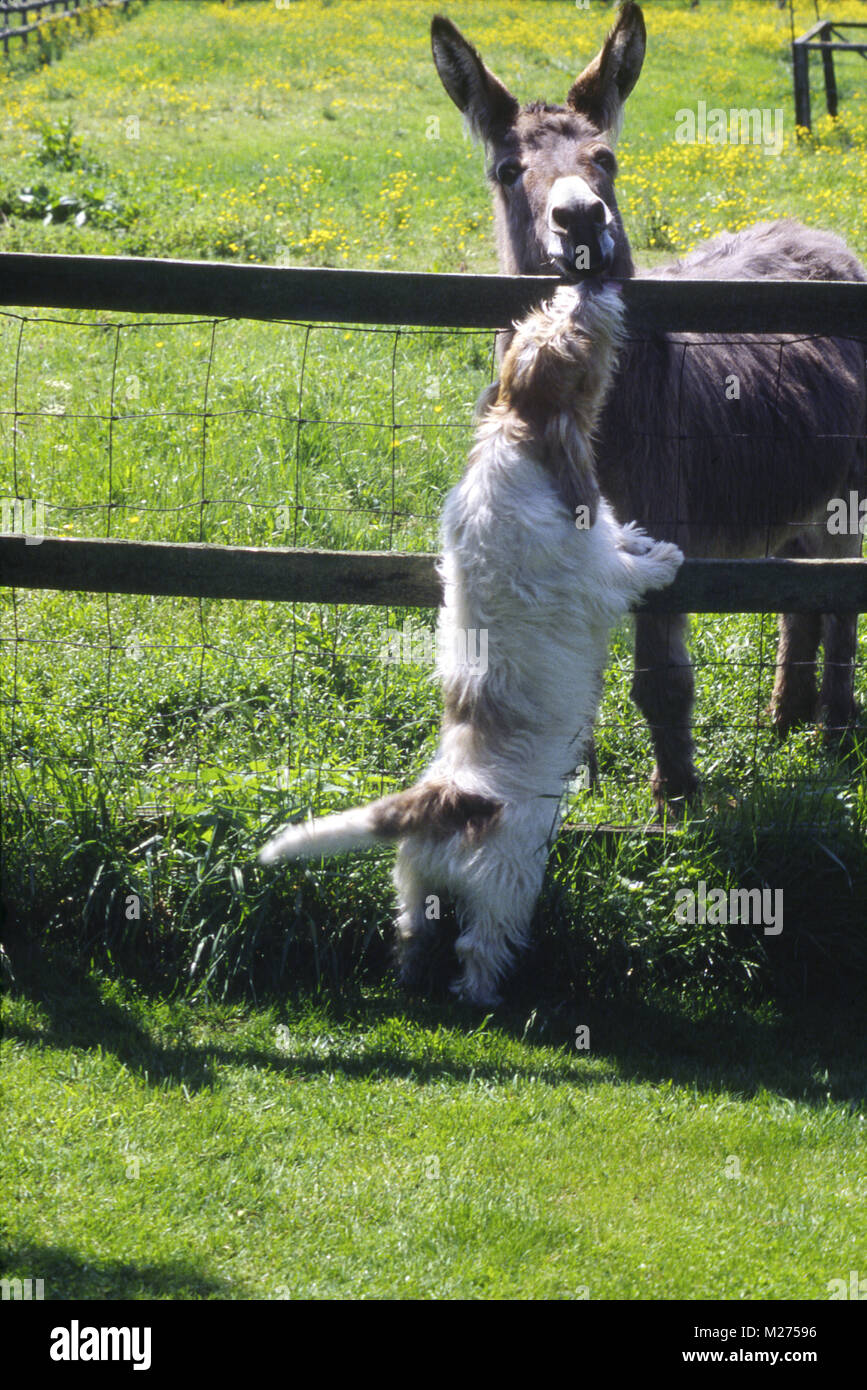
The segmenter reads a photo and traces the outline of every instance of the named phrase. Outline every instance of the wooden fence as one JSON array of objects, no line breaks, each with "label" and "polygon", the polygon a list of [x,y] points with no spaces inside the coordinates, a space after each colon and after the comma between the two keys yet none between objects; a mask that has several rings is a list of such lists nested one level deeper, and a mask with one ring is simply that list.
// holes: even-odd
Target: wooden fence
[{"label": "wooden fence", "polygon": [[[0,305],[318,322],[496,328],[506,326],[553,292],[559,281],[546,277],[469,276],[285,268],[139,258],[58,256],[11,253],[0,256]],[[435,607],[440,596],[433,555],[343,552],[24,536],[0,535],[0,583],[21,587],[199,597]],[[867,283],[659,281],[633,280],[622,285],[631,334],[660,332],[839,334],[867,340]],[[867,560],[687,560],[669,589],[647,596],[645,608],[658,612],[867,612]]]},{"label": "wooden fence", "polygon": [[811,107],[809,65],[810,52],[821,52],[827,112],[833,117],[838,114],[838,95],[833,55],[835,51],[856,53],[867,58],[867,38],[857,42],[845,39],[842,30],[867,30],[867,21],[819,21],[800,37],[792,40],[792,54],[796,126],[811,130]]},{"label": "wooden fence", "polygon": [[[35,32],[50,19],[76,19],[80,22],[83,11],[90,9],[113,8],[127,9],[129,0],[0,0],[0,39],[2,39],[4,55],[8,55],[10,39],[20,39],[26,48],[30,35]],[[37,15],[35,22],[28,22],[31,14]],[[14,25],[8,22],[14,16],[19,21]]]}]

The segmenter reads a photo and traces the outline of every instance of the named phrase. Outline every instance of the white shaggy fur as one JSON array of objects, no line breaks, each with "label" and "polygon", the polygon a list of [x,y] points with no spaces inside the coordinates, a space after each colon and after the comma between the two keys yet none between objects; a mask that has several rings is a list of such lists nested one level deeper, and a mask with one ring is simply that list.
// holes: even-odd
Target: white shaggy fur
[{"label": "white shaggy fur", "polygon": [[[289,857],[329,854],[393,837],[400,840],[393,877],[398,891],[397,944],[403,977],[411,983],[436,924],[425,915],[432,894],[454,900],[460,932],[456,947],[463,971],[453,988],[462,997],[483,1007],[498,1003],[498,984],[527,938],[549,851],[560,820],[564,782],[580,762],[596,715],[611,628],[646,591],[669,584],[683,558],[675,545],[655,542],[633,527],[621,527],[595,489],[590,435],[610,381],[623,314],[617,289],[584,286],[560,288],[551,303],[521,324],[503,364],[501,382],[489,392],[466,473],[447,498],[442,522],[444,605],[440,613],[437,650],[445,707],[440,744],[434,762],[411,790],[362,808],[282,829],[260,852],[263,864]],[[466,632],[488,630],[487,669],[466,661]],[[578,526],[563,491],[589,497],[593,524]]]}]

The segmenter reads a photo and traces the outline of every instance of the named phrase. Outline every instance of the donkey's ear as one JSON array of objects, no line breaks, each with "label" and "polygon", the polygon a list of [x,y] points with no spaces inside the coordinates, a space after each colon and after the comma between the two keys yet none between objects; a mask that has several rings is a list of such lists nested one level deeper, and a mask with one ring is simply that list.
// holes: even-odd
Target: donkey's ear
[{"label": "donkey's ear", "polygon": [[568,93],[567,104],[586,116],[600,129],[616,139],[622,120],[622,106],[636,83],[642,67],[646,48],[646,31],[641,8],[632,0],[622,5],[619,15],[600,52],[579,76]]},{"label": "donkey's ear", "polygon": [[467,120],[474,135],[486,142],[508,130],[518,113],[520,105],[507,89],[483,63],[477,51],[463,36],[454,24],[443,16],[436,15],[431,22],[431,39],[434,62],[446,91]]}]

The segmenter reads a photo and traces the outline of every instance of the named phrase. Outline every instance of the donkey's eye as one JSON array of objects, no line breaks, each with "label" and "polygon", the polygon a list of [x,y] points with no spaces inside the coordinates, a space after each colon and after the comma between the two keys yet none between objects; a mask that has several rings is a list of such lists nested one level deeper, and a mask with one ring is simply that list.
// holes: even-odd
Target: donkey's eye
[{"label": "donkey's eye", "polygon": [[501,162],[497,167],[495,172],[497,181],[504,186],[509,187],[515,184],[523,172],[523,167],[519,161],[515,159],[508,159]]},{"label": "donkey's eye", "polygon": [[612,175],[616,174],[617,164],[616,159],[612,151],[606,147],[600,147],[593,151],[591,156],[593,163],[597,165],[602,170]]}]

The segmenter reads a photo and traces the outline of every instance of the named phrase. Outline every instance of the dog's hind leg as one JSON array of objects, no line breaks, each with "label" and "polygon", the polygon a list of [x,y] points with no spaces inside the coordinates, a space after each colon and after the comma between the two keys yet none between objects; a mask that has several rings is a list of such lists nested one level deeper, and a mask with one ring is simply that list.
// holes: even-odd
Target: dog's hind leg
[{"label": "dog's hind leg", "polygon": [[402,985],[411,992],[419,989],[424,979],[427,965],[436,933],[440,907],[439,897],[432,892],[431,885],[423,883],[418,871],[416,857],[405,840],[400,844],[393,872],[393,879],[398,895],[398,914],[396,922],[395,958]]},{"label": "dog's hind leg", "polygon": [[495,891],[461,896],[456,905],[461,929],[455,947],[461,966],[460,976],[452,986],[452,992],[461,1000],[482,1007],[496,1007],[501,1001],[499,985],[515,958],[528,944],[533,914],[541,888],[545,865],[543,859],[540,866],[526,866],[517,883],[515,873],[505,869]]},{"label": "dog's hind leg", "polygon": [[479,1007],[494,1008],[502,1002],[498,984],[513,961],[513,954],[498,916],[485,909],[473,913],[472,925],[460,932],[455,948],[461,967],[460,975],[451,987],[452,993],[460,1000]]}]

